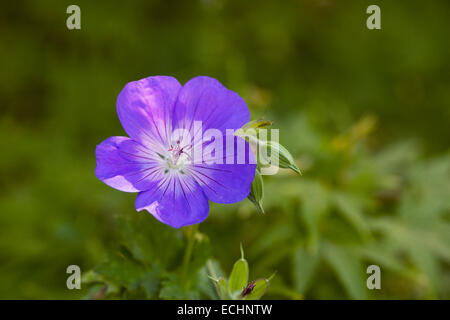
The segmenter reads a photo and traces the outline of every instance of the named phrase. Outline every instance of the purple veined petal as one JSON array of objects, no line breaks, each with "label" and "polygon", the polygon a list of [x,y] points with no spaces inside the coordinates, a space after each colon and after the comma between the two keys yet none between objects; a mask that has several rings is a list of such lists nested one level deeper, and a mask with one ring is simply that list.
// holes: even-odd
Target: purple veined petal
[{"label": "purple veined petal", "polygon": [[118,147],[119,154],[122,158],[135,166],[136,170],[135,170],[124,175],[124,178],[132,184],[137,189],[141,191],[152,189],[157,183],[163,179],[164,175],[164,163],[162,158],[157,154],[164,151],[156,145],[151,149],[148,148],[133,140],[129,140],[127,141],[123,141]]},{"label": "purple veined petal", "polygon": [[118,145],[122,142],[130,140],[129,138],[116,136],[115,137],[111,137],[105,140],[96,147],[96,163],[95,176],[109,186],[121,191],[130,192],[138,192],[139,190],[134,187],[129,181],[124,178],[123,174],[135,170],[134,166],[120,156],[118,150]]},{"label": "purple veined petal", "polygon": [[159,162],[153,158],[141,158],[138,148],[141,145],[126,137],[110,137],[97,146],[96,153],[97,164],[95,173],[97,178],[109,186],[121,191],[130,192],[138,192],[152,188],[162,177]]},{"label": "purple veined petal", "polygon": [[117,110],[119,118],[124,129],[132,139],[139,142],[144,145],[158,143],[163,145],[167,145],[172,130],[171,126],[174,107],[181,86],[175,78],[166,76],[155,76],[146,78],[128,83],[120,93],[117,99]]},{"label": "purple veined petal", "polygon": [[201,163],[192,163],[186,173],[194,178],[202,188],[209,200],[219,203],[232,203],[240,201],[246,198],[250,192],[251,184],[254,178],[256,167],[256,160],[254,155],[247,142],[242,138],[235,136],[227,137],[233,141],[233,148],[226,148],[226,138],[223,139],[223,146],[219,153],[222,154],[214,159],[214,155],[207,159],[209,163],[205,162]]},{"label": "purple veined petal", "polygon": [[[180,91],[175,106],[173,124],[173,128],[184,128],[189,131],[193,131],[193,121],[202,121],[203,130],[210,128],[220,129],[224,134],[226,129],[239,129],[250,120],[250,113],[244,100],[236,93],[226,88],[218,81],[212,78],[204,76],[200,76],[192,79],[186,83]],[[193,137],[198,133],[192,132]]]},{"label": "purple veined petal", "polygon": [[195,224],[202,222],[208,216],[209,206],[208,200],[201,188],[193,179],[186,175],[180,175],[174,174],[168,176],[152,189],[144,192],[140,192],[136,199],[136,211],[146,210],[150,213],[157,219],[162,222],[175,228],[179,228],[183,226]]}]

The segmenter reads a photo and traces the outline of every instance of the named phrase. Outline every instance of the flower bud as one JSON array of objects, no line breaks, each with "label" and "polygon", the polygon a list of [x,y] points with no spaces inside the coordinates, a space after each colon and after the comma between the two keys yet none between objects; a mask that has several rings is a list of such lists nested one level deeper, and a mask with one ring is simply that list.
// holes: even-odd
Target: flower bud
[{"label": "flower bud", "polygon": [[264,208],[263,210],[262,202],[264,195],[264,186],[262,177],[259,170],[257,169],[256,168],[255,177],[251,185],[250,193],[248,197],[250,201],[252,201],[260,213],[264,213]]},{"label": "flower bud", "polygon": [[[269,163],[274,165],[278,165],[279,168],[289,168],[301,175],[301,171],[296,165],[293,157],[287,149],[279,143],[274,141],[268,141],[259,147],[262,148],[266,147],[266,155],[270,155],[269,158]],[[271,160],[275,158],[273,157],[278,157],[278,163],[273,163],[275,162]]]}]

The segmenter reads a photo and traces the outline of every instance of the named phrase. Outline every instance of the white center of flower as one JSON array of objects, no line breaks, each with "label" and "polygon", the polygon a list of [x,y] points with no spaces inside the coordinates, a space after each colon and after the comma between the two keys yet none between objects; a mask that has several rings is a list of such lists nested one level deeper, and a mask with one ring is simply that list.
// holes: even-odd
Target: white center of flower
[{"label": "white center of flower", "polygon": [[168,168],[175,170],[177,170],[183,174],[182,170],[186,163],[188,162],[189,158],[189,154],[185,152],[190,148],[189,144],[188,146],[181,147],[181,144],[179,140],[174,144],[173,145],[172,144],[168,150],[167,164]]}]

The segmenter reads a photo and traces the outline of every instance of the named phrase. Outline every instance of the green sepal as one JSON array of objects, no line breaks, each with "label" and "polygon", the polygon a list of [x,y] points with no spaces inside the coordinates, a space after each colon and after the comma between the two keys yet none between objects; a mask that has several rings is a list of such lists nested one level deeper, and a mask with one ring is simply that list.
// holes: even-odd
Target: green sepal
[{"label": "green sepal", "polygon": [[252,282],[254,286],[252,290],[249,294],[244,297],[245,300],[259,300],[266,292],[268,288],[270,283],[268,279],[259,279]]}]

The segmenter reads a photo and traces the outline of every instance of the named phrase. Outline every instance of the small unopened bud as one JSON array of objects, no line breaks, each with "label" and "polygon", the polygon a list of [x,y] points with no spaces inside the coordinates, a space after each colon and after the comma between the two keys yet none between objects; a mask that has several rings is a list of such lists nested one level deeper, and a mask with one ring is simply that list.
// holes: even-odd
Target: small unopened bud
[{"label": "small unopened bud", "polygon": [[[280,168],[287,168],[291,169],[297,173],[301,175],[301,171],[296,165],[293,157],[287,149],[279,143],[274,141],[268,141],[264,144],[267,149],[267,154],[270,154],[269,159],[271,164],[276,165]],[[273,157],[278,157],[278,163],[274,163],[277,159]],[[274,159],[274,161],[271,160]]]},{"label": "small unopened bud", "polygon": [[263,210],[262,202],[264,195],[264,186],[262,177],[258,169],[256,169],[255,176],[253,182],[252,181],[249,197],[248,195],[249,200],[253,202],[257,209],[260,213],[264,213],[264,208]]}]

